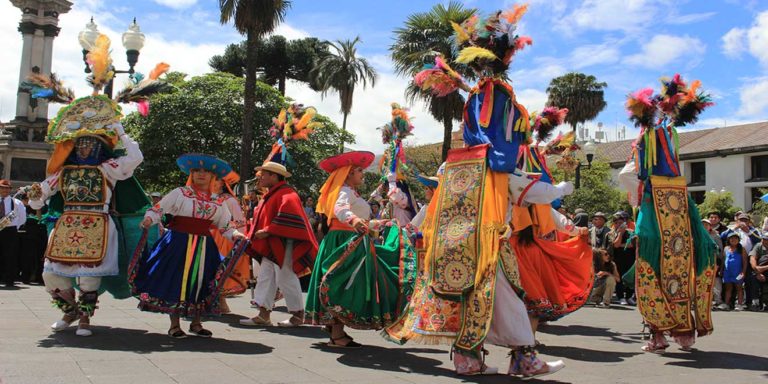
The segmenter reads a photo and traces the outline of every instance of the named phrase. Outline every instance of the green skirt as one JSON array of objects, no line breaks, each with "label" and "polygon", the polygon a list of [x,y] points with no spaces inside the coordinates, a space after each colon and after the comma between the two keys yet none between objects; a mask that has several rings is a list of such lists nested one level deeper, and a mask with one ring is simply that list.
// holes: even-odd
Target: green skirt
[{"label": "green skirt", "polygon": [[394,226],[385,230],[383,243],[375,245],[369,236],[363,236],[351,231],[335,230],[328,233],[321,243],[310,282],[307,299],[305,320],[307,324],[320,325],[333,324],[335,319],[350,327],[358,329],[381,329],[395,320],[410,300],[417,271],[416,254],[405,231]]}]

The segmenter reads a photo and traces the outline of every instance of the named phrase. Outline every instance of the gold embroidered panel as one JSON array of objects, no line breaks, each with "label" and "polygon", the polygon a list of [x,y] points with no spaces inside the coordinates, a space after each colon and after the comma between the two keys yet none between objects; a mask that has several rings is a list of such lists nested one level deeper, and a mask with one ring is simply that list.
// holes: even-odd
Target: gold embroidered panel
[{"label": "gold embroidered panel", "polygon": [[96,206],[106,204],[107,200],[106,192],[107,190],[107,183],[106,178],[101,170],[96,166],[65,166],[62,170],[60,174],[59,186],[66,205],[87,206]]},{"label": "gold embroidered panel", "polygon": [[96,265],[101,263],[106,253],[109,223],[107,214],[96,212],[65,211],[56,223],[45,257],[52,261],[67,264]]}]

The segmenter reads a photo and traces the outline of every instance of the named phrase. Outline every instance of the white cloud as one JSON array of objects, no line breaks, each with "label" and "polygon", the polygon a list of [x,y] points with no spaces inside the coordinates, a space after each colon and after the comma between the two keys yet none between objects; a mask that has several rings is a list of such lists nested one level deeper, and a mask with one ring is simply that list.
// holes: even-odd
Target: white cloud
[{"label": "white cloud", "polygon": [[571,53],[570,58],[571,66],[576,69],[587,67],[594,65],[606,65],[613,64],[619,61],[621,54],[619,46],[616,42],[607,42],[602,44],[586,45],[575,48]]},{"label": "white cloud", "polygon": [[747,31],[742,28],[734,28],[730,30],[721,38],[722,42],[723,53],[727,56],[733,58],[739,58],[743,52],[746,51],[746,39]]},{"label": "white cloud", "polygon": [[748,44],[750,53],[759,60],[762,65],[768,67],[768,11],[766,11],[761,13],[757,16],[753,25],[747,32]]},{"label": "white cloud", "polygon": [[178,10],[187,8],[195,4],[198,0],[155,0],[156,3]]},{"label": "white cloud", "polygon": [[670,24],[678,25],[689,24],[703,21],[709,19],[715,15],[716,15],[716,12],[708,12],[704,13],[697,13],[682,15],[676,15],[671,17],[666,21]]},{"label": "white cloud", "polygon": [[738,114],[744,116],[754,116],[765,112],[768,107],[768,100],[765,96],[768,92],[768,78],[765,77],[751,80],[740,89],[740,97],[741,105],[738,111]]},{"label": "white cloud", "polygon": [[653,21],[657,13],[657,1],[649,0],[585,0],[579,7],[570,14],[560,19],[556,26],[559,31],[572,34],[581,30],[616,31],[633,32],[642,29]]},{"label": "white cloud", "polygon": [[640,53],[626,57],[623,62],[629,65],[654,69],[661,69],[673,62],[681,60],[687,63],[689,68],[697,65],[706,49],[705,44],[698,39],[688,36],[676,36],[659,34],[643,45]]},{"label": "white cloud", "polygon": [[525,107],[528,111],[530,113],[543,110],[544,107],[549,96],[544,92],[537,89],[523,89],[521,90],[515,90],[515,94],[517,101]]}]

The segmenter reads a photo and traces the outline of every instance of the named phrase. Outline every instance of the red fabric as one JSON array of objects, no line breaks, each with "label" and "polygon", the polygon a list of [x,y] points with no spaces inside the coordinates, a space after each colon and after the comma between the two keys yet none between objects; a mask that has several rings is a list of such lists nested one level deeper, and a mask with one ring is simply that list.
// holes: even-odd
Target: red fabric
[{"label": "red fabric", "polygon": [[542,319],[553,320],[572,312],[584,305],[591,291],[593,280],[592,250],[588,243],[582,237],[575,237],[562,242],[549,241],[541,239],[535,239],[533,243],[528,245],[522,245],[518,240],[517,236],[511,236],[510,242],[518,260],[518,264],[522,287],[525,292],[524,300],[529,313],[533,314]]},{"label": "red fabric", "polygon": [[283,181],[272,187],[254,210],[253,218],[256,231],[263,230],[271,235],[263,239],[251,238],[251,249],[256,255],[267,258],[282,267],[285,253],[284,239],[294,239],[293,256],[293,271],[300,277],[310,273],[318,250],[318,245],[307,218],[297,192]]}]

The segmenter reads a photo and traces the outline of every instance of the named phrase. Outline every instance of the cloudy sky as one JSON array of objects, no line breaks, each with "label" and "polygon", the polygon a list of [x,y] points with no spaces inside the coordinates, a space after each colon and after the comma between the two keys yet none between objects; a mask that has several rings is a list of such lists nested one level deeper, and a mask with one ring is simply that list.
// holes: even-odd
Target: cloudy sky
[{"label": "cloudy sky", "polygon": [[[509,72],[519,100],[531,110],[540,109],[546,100],[545,89],[552,78],[571,71],[584,72],[608,83],[606,98],[608,106],[588,128],[593,129],[600,121],[609,138],[615,138],[617,128],[629,125],[623,105],[626,94],[641,87],[652,86],[658,89],[658,77],[680,73],[687,79],[701,79],[705,89],[713,94],[716,105],[704,113],[696,128],[707,128],[766,120],[768,116],[768,23],[768,3],[760,1],[719,0],[707,1],[681,0],[531,0],[528,14],[523,18],[522,33],[532,36],[534,44],[518,54]],[[220,26],[216,0],[74,0],[74,9],[60,17],[61,32],[54,45],[54,69],[80,96],[87,93],[77,35],[92,15],[101,32],[113,39],[113,58],[119,67],[126,66],[118,38],[135,16],[148,39],[136,69],[147,73],[156,62],[167,61],[173,69],[193,75],[209,72],[208,58],[224,51],[226,45],[242,39],[231,26]],[[348,122],[349,130],[357,135],[357,148],[381,152],[383,148],[375,128],[389,120],[389,102],[404,101],[403,91],[408,80],[395,75],[388,54],[393,32],[411,13],[427,11],[436,1],[368,1],[346,0],[332,1],[294,0],[285,22],[275,31],[290,39],[312,36],[328,40],[361,38],[360,53],[374,64],[380,75],[374,88],[356,90],[353,110]],[[5,59],[0,62],[0,121],[9,121],[15,113],[15,90],[18,84],[21,36],[17,29],[21,13],[6,0],[0,0],[0,36]],[[299,84],[288,84],[287,94],[296,100],[315,107],[341,125],[337,97],[332,93],[327,99]],[[418,104],[411,106],[417,144],[441,141],[443,128]],[[510,6],[512,2],[497,0],[469,0],[465,6],[478,8],[484,13]],[[626,137],[633,137],[637,131],[630,127]]]}]

